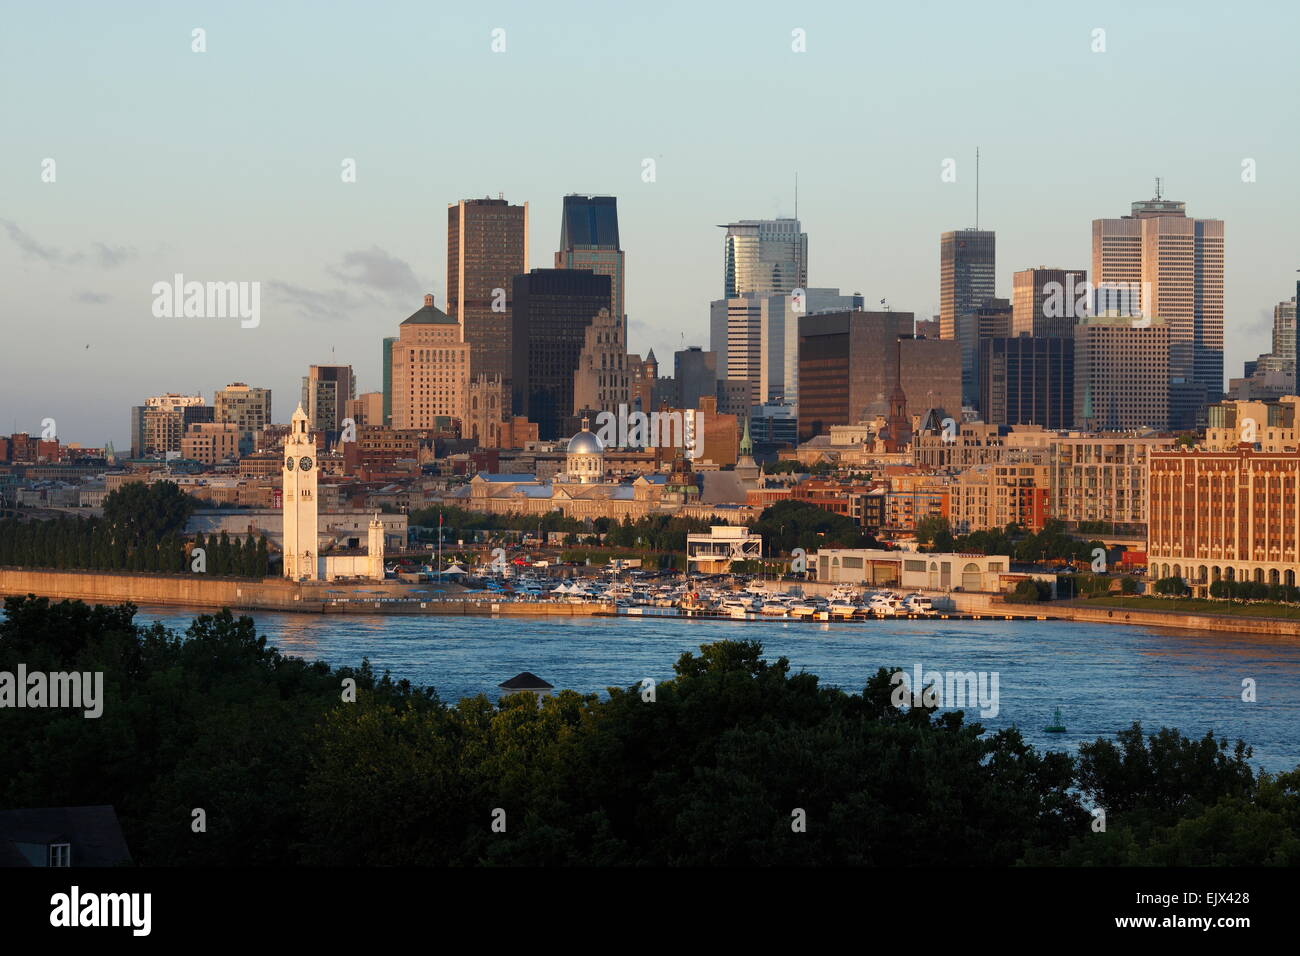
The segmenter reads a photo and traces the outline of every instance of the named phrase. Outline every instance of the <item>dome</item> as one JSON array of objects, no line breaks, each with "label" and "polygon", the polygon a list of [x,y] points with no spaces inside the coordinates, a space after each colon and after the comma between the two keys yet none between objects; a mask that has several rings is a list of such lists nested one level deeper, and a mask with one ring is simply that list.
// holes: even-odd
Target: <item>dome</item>
[{"label": "dome", "polygon": [[588,430],[583,430],[571,438],[568,444],[567,455],[603,455],[604,449],[602,443],[597,435]]}]

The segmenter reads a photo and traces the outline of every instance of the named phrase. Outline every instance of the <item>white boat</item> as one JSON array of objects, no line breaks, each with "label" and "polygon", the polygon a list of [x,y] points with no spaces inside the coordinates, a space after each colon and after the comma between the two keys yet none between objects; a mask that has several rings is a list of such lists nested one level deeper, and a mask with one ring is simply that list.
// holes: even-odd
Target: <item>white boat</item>
[{"label": "white boat", "polygon": [[790,606],[789,612],[792,616],[804,618],[814,616],[820,609],[817,604],[810,602],[797,602]]},{"label": "white boat", "polygon": [[785,616],[789,614],[791,609],[789,605],[783,601],[775,600],[768,600],[763,602],[760,609],[760,613],[771,616]]},{"label": "white boat", "polygon": [[853,616],[860,610],[859,606],[848,601],[840,600],[832,600],[828,606],[828,611],[833,617],[848,618]]}]

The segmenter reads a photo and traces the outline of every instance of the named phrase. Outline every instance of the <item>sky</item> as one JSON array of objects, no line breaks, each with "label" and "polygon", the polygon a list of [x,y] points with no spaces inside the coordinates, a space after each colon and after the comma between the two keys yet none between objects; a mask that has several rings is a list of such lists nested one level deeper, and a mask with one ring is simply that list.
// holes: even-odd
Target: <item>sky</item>
[{"label": "sky", "polygon": [[[1162,178],[1164,197],[1186,202],[1189,215],[1226,221],[1225,375],[1270,347],[1272,306],[1294,294],[1300,259],[1300,192],[1297,180],[1300,3],[1096,3],[626,2],[71,2],[39,4],[0,0],[0,430],[37,432],[52,417],[61,441],[129,448],[130,407],[165,391],[212,394],[230,381],[272,388],[276,421],[288,421],[308,364],[353,364],[360,392],[381,388],[381,344],[430,292],[445,305],[446,205],[483,195],[530,203],[531,267],[552,266],[564,193],[617,195],[632,352],[653,349],[670,374],[673,350],[708,343],[708,305],[722,293],[722,222],[793,215],[796,173],[799,216],[809,237],[809,286],[837,287],[924,317],[938,312],[939,233],[974,225],[974,149],[981,152],[980,226],[997,231],[997,294],[1009,298],[1012,272],[1036,265],[1089,268],[1091,219],[1122,216]],[[189,281],[260,282],[261,319],[155,317],[153,286],[180,273]],[[943,179],[945,160],[955,160],[956,182]]]}]

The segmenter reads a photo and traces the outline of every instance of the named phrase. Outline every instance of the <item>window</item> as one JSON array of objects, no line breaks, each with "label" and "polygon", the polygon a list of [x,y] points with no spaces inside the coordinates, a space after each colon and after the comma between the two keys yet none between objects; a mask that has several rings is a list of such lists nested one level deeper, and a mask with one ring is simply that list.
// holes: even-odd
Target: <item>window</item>
[{"label": "window", "polygon": [[51,867],[70,867],[70,844],[67,843],[49,844],[49,861],[48,865]]}]

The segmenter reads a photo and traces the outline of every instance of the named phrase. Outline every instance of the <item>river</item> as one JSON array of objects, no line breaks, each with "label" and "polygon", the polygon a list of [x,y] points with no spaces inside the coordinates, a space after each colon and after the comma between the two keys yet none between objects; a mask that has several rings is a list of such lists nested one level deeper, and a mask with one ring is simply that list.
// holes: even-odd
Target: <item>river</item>
[{"label": "river", "polygon": [[[257,612],[257,630],[284,653],[341,665],[357,665],[366,656],[378,672],[434,687],[447,702],[482,693],[496,700],[498,683],[527,670],[560,688],[603,694],[609,686],[630,686],[644,679],[667,680],[680,653],[723,638],[762,641],[766,658],[788,657],[793,670],[816,673],[824,683],[855,693],[880,666],[936,671],[983,672],[998,679],[997,716],[966,715],[992,730],[1014,725],[1038,748],[1075,750],[1080,742],[1110,735],[1138,720],[1148,732],[1164,724],[1196,737],[1210,730],[1254,747],[1253,764],[1274,773],[1300,766],[1300,640],[1052,621],[977,621],[907,620],[848,623],[744,622],[643,618],[496,619],[481,617],[286,614]],[[198,611],[157,607],[140,609],[137,621],[159,620],[182,632]],[[1058,706],[1068,731],[1063,734],[1044,733]],[[1255,681],[1257,702],[1242,701],[1245,678]]]}]

